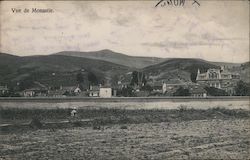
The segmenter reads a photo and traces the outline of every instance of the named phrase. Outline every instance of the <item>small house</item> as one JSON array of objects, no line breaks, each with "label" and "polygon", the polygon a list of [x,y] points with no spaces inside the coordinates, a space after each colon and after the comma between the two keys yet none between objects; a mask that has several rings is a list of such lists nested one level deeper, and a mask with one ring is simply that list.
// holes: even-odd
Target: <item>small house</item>
[{"label": "small house", "polygon": [[7,91],[9,91],[7,86],[0,86],[0,94],[4,94],[9,92]]},{"label": "small house", "polygon": [[153,84],[152,82],[153,93],[163,93],[163,86],[162,82],[154,82]]},{"label": "small house", "polygon": [[111,98],[112,96],[112,88],[108,87],[101,87],[100,90],[99,96],[105,98]]},{"label": "small house", "polygon": [[74,93],[76,93],[77,94],[81,92],[81,90],[79,86],[78,86],[74,89]]},{"label": "small house", "polygon": [[23,91],[23,96],[26,97],[32,97],[36,96],[43,97],[48,95],[48,90],[44,88],[29,88],[31,89],[27,89]]},{"label": "small house", "polygon": [[30,87],[32,88],[28,88],[26,89],[22,92],[24,97],[32,97],[36,96],[43,97],[48,95],[48,91],[49,91],[47,87],[39,82],[38,81],[34,81],[34,84]]},{"label": "small house", "polygon": [[100,89],[100,87],[98,86],[93,86],[91,85],[88,92],[89,97],[99,97]]},{"label": "small house", "polygon": [[32,89],[27,89],[23,91],[23,96],[26,97],[34,97],[35,95],[35,91]]},{"label": "small house", "polygon": [[207,97],[207,91],[203,88],[200,86],[193,86],[192,88],[191,86],[189,90],[192,97],[200,98],[199,97],[201,98],[202,97]]},{"label": "small house", "polygon": [[63,94],[67,91],[60,89],[58,90],[51,90],[48,92],[48,96],[51,97],[67,97]]}]

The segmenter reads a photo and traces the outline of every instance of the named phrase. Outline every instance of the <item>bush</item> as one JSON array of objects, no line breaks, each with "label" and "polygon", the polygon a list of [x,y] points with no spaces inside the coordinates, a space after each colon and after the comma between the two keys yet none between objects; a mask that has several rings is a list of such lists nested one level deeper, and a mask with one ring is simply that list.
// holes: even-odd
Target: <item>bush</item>
[{"label": "bush", "polygon": [[188,89],[184,89],[183,87],[179,87],[173,95],[176,96],[190,96],[191,95]]},{"label": "bush", "polygon": [[244,81],[239,81],[237,84],[235,91],[237,96],[250,96],[250,84],[248,83],[242,82]]},{"label": "bush", "polygon": [[93,130],[101,130],[101,126],[99,125],[94,125],[93,128]]},{"label": "bush", "polygon": [[43,125],[40,120],[36,117],[32,118],[32,119],[30,123],[30,126],[33,128],[37,129],[41,129]]},{"label": "bush", "polygon": [[207,90],[208,95],[213,96],[228,96],[227,92],[221,89],[216,88],[212,87],[205,87],[206,92]]},{"label": "bush", "polygon": [[180,112],[187,111],[188,107],[187,109],[187,106],[181,105],[178,107],[179,111]]},{"label": "bush", "polygon": [[74,127],[81,127],[82,126],[82,122],[80,121],[76,121],[74,122],[73,123]]},{"label": "bush", "polygon": [[143,91],[149,91],[149,92],[153,91],[153,88],[149,85],[148,84],[144,86],[140,89]]},{"label": "bush", "polygon": [[120,129],[128,129],[127,126],[121,126]]}]

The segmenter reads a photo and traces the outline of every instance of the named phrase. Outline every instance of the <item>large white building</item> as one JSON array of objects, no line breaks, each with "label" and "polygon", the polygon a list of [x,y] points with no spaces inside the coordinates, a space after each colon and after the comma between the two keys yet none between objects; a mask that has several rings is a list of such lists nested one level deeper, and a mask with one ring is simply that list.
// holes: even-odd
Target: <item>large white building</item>
[{"label": "large white building", "polygon": [[204,73],[200,73],[200,71],[198,68],[197,76],[196,80],[198,84],[205,86],[219,88],[217,89],[222,89],[229,93],[229,94],[233,94],[234,93],[234,89],[237,83],[240,79],[240,78],[239,74],[235,74],[231,73],[223,68],[219,69],[209,69]]}]

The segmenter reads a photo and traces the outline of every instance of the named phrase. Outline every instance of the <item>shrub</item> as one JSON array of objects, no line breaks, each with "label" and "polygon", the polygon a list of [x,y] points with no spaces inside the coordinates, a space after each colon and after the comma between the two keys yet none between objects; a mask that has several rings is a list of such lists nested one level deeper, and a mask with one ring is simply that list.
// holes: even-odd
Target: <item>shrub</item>
[{"label": "shrub", "polygon": [[81,127],[82,125],[81,121],[77,121],[73,122],[74,127]]},{"label": "shrub", "polygon": [[94,125],[93,128],[93,130],[101,130],[101,126],[99,125]]},{"label": "shrub", "polygon": [[181,105],[178,107],[180,113],[181,112],[182,112],[187,110],[187,106]]},{"label": "shrub", "polygon": [[40,120],[36,117],[33,117],[29,125],[33,128],[37,129],[41,129],[43,125]]},{"label": "shrub", "polygon": [[213,96],[227,96],[228,95],[227,92],[221,89],[216,88],[212,87],[205,87],[206,92],[207,90],[208,95]]},{"label": "shrub", "polygon": [[120,129],[128,129],[127,126],[121,126]]},{"label": "shrub", "polygon": [[183,87],[179,87],[173,95],[176,96],[190,96],[190,93],[188,89],[184,89]]},{"label": "shrub", "polygon": [[248,83],[242,82],[244,81],[239,81],[237,84],[235,91],[237,96],[250,96],[250,84]]}]

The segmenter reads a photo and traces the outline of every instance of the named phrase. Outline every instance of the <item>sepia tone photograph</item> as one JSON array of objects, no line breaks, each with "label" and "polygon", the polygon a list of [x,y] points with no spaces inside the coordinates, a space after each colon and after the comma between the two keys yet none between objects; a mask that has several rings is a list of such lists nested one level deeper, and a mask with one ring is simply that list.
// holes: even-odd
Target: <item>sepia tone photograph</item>
[{"label": "sepia tone photograph", "polygon": [[38,159],[61,160],[172,160],[193,159],[202,160],[221,159],[226,160],[230,159],[245,160],[250,159],[250,84],[249,29],[250,25],[249,0],[129,0],[113,1],[98,0],[94,1],[0,1],[0,160],[34,160]]}]

